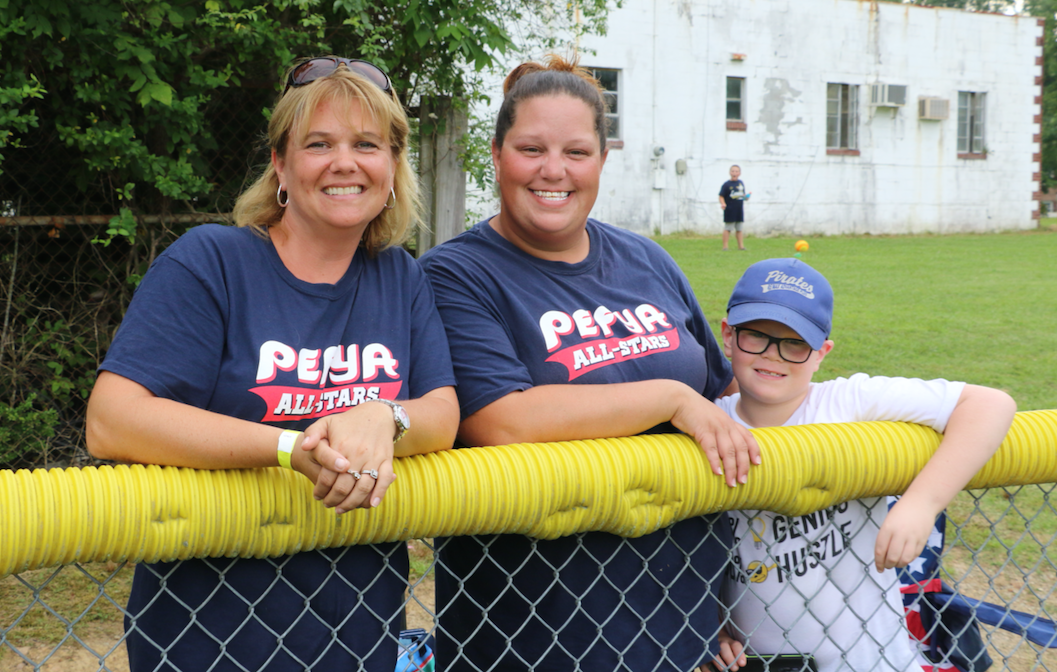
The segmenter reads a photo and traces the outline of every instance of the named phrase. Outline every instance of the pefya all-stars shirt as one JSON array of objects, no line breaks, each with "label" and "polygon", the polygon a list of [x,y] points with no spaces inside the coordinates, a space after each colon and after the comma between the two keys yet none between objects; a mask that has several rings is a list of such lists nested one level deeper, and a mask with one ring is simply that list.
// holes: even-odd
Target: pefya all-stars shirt
[{"label": "pefya all-stars shirt", "polygon": [[[454,383],[446,339],[425,274],[403,249],[390,249],[372,258],[358,250],[344,276],[335,285],[301,282],[286,269],[271,242],[244,228],[209,225],[192,228],[158,257],[138,288],[102,368],[142,384],[158,396],[244,420],[303,430],[318,418],[343,411],[373,398],[408,399]],[[129,603],[129,656],[132,669],[264,669],[275,670],[346,669],[392,670],[393,646],[378,645],[397,633],[407,572],[407,556],[402,542],[305,552],[278,559],[206,559],[138,566]],[[285,633],[281,644],[276,644],[276,633]]]},{"label": "pefya all-stars shirt", "polygon": [[233,417],[287,427],[305,428],[320,416],[337,413],[373,398],[414,399],[433,389],[453,384],[443,331],[432,301],[432,292],[420,268],[403,249],[390,249],[372,259],[359,250],[341,280],[334,285],[302,282],[286,269],[271,243],[247,229],[208,225],[191,229],[158,258],[138,289],[102,368],[130,378],[163,397]]},{"label": "pefya all-stars shirt", "polygon": [[[545,541],[518,535],[458,537],[438,541],[440,564],[437,571],[438,655],[447,670],[512,669],[563,672],[578,669],[689,671],[710,658],[718,625],[718,589],[732,539],[726,515],[688,519],[641,538],[623,539],[600,531]],[[642,236],[589,219],[590,252],[584,261],[574,264],[541,260],[524,253],[496,233],[486,221],[424,255],[422,261],[432,281],[451,347],[463,417],[467,416],[512,392],[548,384],[594,385],[666,378],[681,381],[711,400],[729,385],[731,373],[684,274],[660,246]],[[590,390],[585,388],[582,403],[592,404]],[[653,431],[674,431],[667,423]],[[543,488],[549,475],[539,474]]]},{"label": "pefya all-stars shirt", "polygon": [[543,260],[528,255],[504,239],[485,222],[427,253],[421,260],[433,284],[452,350],[462,414],[464,418],[511,392],[546,384],[602,384],[665,378],[680,380],[712,400],[729,384],[732,375],[685,276],[664,249],[645,237],[589,219],[590,252],[584,261],[573,264]]}]

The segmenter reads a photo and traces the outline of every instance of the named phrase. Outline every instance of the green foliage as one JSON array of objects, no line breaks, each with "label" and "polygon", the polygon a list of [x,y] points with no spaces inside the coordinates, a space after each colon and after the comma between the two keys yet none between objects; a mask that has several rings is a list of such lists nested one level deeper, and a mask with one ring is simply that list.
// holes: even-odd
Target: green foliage
[{"label": "green foliage", "polygon": [[[471,102],[480,97],[482,74],[514,47],[515,26],[520,42],[536,46],[555,46],[554,34],[604,31],[605,1],[591,0],[585,5],[514,0],[333,0],[209,0],[204,3],[175,3],[162,0],[99,0],[83,4],[54,0],[4,0],[0,2],[0,152],[6,147],[32,147],[32,162],[0,155],[0,171],[14,171],[7,186],[0,178],[0,191],[15,193],[14,184],[29,192],[84,194],[84,199],[70,199],[70,212],[21,212],[17,214],[77,214],[120,212],[103,242],[135,239],[134,217],[178,211],[229,211],[246,178],[246,160],[267,121],[264,113],[280,90],[282,70],[297,56],[333,53],[369,59],[388,71],[405,103],[412,107],[421,95],[450,95]],[[218,154],[228,162],[218,169]]]},{"label": "green foliage", "polygon": [[[0,151],[8,146],[21,147],[21,135],[38,126],[38,119],[34,111],[21,112],[20,108],[31,98],[43,98],[44,90],[39,81],[31,74],[28,80],[14,86],[8,87],[0,86]],[[1,175],[4,156],[0,152],[0,173]],[[0,34],[4,31],[0,27]]]},{"label": "green foliage", "polygon": [[42,410],[34,408],[35,394],[13,407],[0,402],[0,465],[7,465],[28,453],[40,451],[46,443],[46,439],[54,435],[54,426],[57,421],[58,412],[53,409]]},{"label": "green foliage", "polygon": [[[122,207],[118,215],[110,219],[106,238],[97,237],[92,240],[93,243],[101,244],[106,247],[117,238],[127,240],[129,244],[134,244],[136,235],[136,221],[132,210],[128,207]],[[131,201],[135,183],[128,183],[124,189],[116,189],[117,197],[123,201]]]},{"label": "green foliage", "polygon": [[32,318],[27,325],[27,337],[33,350],[39,350],[47,353],[45,365],[49,372],[48,378],[44,381],[49,398],[64,405],[69,403],[71,395],[83,400],[87,400],[95,380],[94,367],[95,361],[94,352],[84,335],[74,332],[71,325],[62,320],[50,321],[40,321]]},{"label": "green foliage", "polygon": [[96,378],[96,369],[111,342],[138,277],[146,268],[155,251],[163,249],[184,230],[150,223],[137,229],[136,244],[92,245],[92,238],[106,238],[106,226],[69,227],[54,237],[43,227],[8,227],[0,232],[0,339],[0,402],[16,407],[35,397],[35,408],[54,409],[58,414],[54,435],[41,441],[41,449],[24,454],[18,466],[40,465],[44,458],[51,462],[74,464],[86,462],[83,423],[88,397]]},{"label": "green foliage", "polygon": [[494,185],[494,169],[491,159],[491,141],[494,134],[494,120],[490,115],[486,118],[470,115],[467,132],[462,138],[460,155],[459,157],[464,169],[477,188],[487,193],[492,192]]}]

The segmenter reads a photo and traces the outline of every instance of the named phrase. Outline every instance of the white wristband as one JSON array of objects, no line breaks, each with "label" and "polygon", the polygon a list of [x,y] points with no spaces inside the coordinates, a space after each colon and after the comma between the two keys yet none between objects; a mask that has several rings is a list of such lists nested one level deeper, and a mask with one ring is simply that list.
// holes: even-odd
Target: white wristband
[{"label": "white wristband", "polygon": [[280,466],[288,469],[292,469],[291,458],[294,447],[297,445],[299,438],[303,436],[303,432],[291,430],[285,430],[279,435],[277,458]]}]

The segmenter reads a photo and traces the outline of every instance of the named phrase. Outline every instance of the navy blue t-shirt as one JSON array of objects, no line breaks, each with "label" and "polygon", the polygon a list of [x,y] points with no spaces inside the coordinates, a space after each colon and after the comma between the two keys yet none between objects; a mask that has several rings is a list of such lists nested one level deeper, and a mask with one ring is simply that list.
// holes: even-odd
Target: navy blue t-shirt
[{"label": "navy blue t-shirt", "polygon": [[[574,669],[691,670],[710,657],[718,624],[717,590],[732,540],[725,516],[708,516],[682,521],[662,531],[631,540],[596,531],[548,541],[517,535],[458,537],[438,541],[440,561],[437,574],[438,658],[446,670],[497,669],[570,670]],[[589,219],[590,252],[584,261],[573,264],[536,259],[505,240],[486,221],[426,254],[421,260],[434,287],[438,307],[449,336],[464,418],[511,392],[546,384],[604,384],[665,378],[680,380],[713,400],[733,377],[684,274],[660,246],[641,236]],[[654,429],[673,431],[669,424]]]},{"label": "navy blue t-shirt", "polygon": [[[286,269],[271,242],[246,229],[206,224],[183,235],[156,260],[138,288],[102,368],[142,384],[158,396],[241,419],[302,430],[317,419],[374,398],[409,399],[454,383],[445,334],[434,305],[432,290],[421,269],[403,249],[390,249],[372,258],[359,249],[342,279],[334,285],[302,282]],[[273,559],[208,559],[137,566],[128,609],[135,626],[128,637],[131,670],[342,669],[392,670],[407,571],[406,547],[396,543],[305,552]],[[160,650],[172,646],[164,662]]]},{"label": "navy blue t-shirt", "polygon": [[744,222],[744,199],[746,194],[744,183],[740,180],[728,180],[722,185],[719,195],[724,198],[726,205],[724,212],[724,222]]}]

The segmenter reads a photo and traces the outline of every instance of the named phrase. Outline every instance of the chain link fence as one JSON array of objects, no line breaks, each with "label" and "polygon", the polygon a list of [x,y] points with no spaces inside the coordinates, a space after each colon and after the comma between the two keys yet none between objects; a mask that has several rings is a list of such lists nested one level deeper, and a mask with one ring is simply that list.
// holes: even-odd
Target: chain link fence
[{"label": "chain link fence", "polygon": [[0,428],[0,466],[15,468],[34,466],[80,466],[92,462],[84,448],[84,417],[88,395],[95,380],[95,368],[105,355],[137,282],[155,256],[191,225],[178,219],[139,226],[134,245],[119,239],[107,245],[91,241],[107,239],[107,224],[64,225],[62,218],[53,218],[51,225],[0,225]]},{"label": "chain link fence", "polygon": [[[721,580],[694,576],[702,597],[722,584],[728,628],[751,640],[758,627],[740,616],[738,600],[759,600],[787,629],[783,652],[810,654],[830,646],[843,650],[867,638],[866,646],[879,654],[875,665],[847,664],[857,672],[887,668],[886,652],[898,650],[900,642],[877,640],[875,623],[900,621],[904,615],[884,605],[864,612],[860,595],[875,589],[872,555],[864,558],[853,541],[857,533],[838,512],[771,521],[772,529],[747,531],[740,550],[730,549],[728,567]],[[994,604],[1007,619],[1022,611],[1018,625],[1003,629],[983,622],[970,627],[980,633],[995,672],[1057,671],[1057,641],[1052,641],[1052,602],[1057,581],[1057,560],[1050,550],[1057,528],[1053,484],[962,493],[949,510],[946,547],[940,550],[939,566],[910,590],[908,624],[915,624],[929,583],[938,578],[960,596]],[[0,580],[0,670],[129,670],[124,627],[132,570],[130,566],[102,563],[28,572]],[[395,613],[357,614],[357,618],[375,618],[394,634],[375,643],[386,664],[373,663],[360,669],[395,669],[398,655],[397,630],[420,627],[437,639],[428,643],[450,655],[434,659],[435,670],[511,670],[510,666],[469,660],[459,653],[461,642],[452,639],[453,633],[488,633],[490,604],[480,604],[480,619],[455,621],[447,604],[436,604],[436,576],[453,570],[445,563],[452,540],[413,540],[388,557],[380,575],[398,571],[407,583],[403,607]],[[809,571],[810,565],[834,552],[861,569],[854,583],[840,582],[834,575],[812,590],[792,579]],[[565,628],[577,628],[576,637],[597,642],[618,657],[636,642],[598,639],[604,622],[586,627],[570,613],[568,624],[548,632],[540,649],[554,653]],[[667,669],[666,648],[688,642],[701,648],[715,635],[685,628],[662,636],[643,628],[637,637],[650,638],[659,651],[655,669]],[[599,558],[592,588],[602,583],[617,587],[628,578],[607,575],[607,558]],[[461,543],[481,544],[482,561],[469,572],[488,571],[487,538],[461,538]],[[822,624],[823,641],[810,642],[795,634],[810,623]],[[657,576],[644,556],[642,573],[631,580],[662,583],[670,579]],[[791,534],[801,535],[805,552],[796,557],[784,557]],[[596,661],[571,659],[562,669],[602,670]],[[741,557],[747,548],[767,559],[764,570]],[[505,591],[533,612],[535,597],[519,595],[511,585]],[[926,634],[934,637],[953,626],[944,618]],[[835,584],[846,596],[830,601],[823,593]],[[577,589],[559,583],[555,585],[577,604]],[[283,644],[262,637],[261,648],[282,650]],[[753,521],[755,513],[729,513],[731,520]],[[517,669],[540,669],[535,660],[521,660]],[[664,600],[685,605],[687,595],[668,595]],[[304,595],[306,608],[298,617],[311,618],[310,595]],[[257,625],[253,612],[236,630]],[[217,669],[242,669],[221,658]],[[929,665],[929,646],[923,646],[921,663]],[[955,669],[941,659],[934,669]],[[897,637],[901,640],[910,632],[899,625]],[[304,669],[323,669],[306,660]],[[973,670],[986,669],[979,657]],[[770,608],[779,595],[783,606]],[[221,567],[230,560],[208,561]],[[562,567],[553,567],[553,576],[560,576]],[[528,554],[526,564],[540,560]],[[278,566],[282,559],[266,561]]]}]

